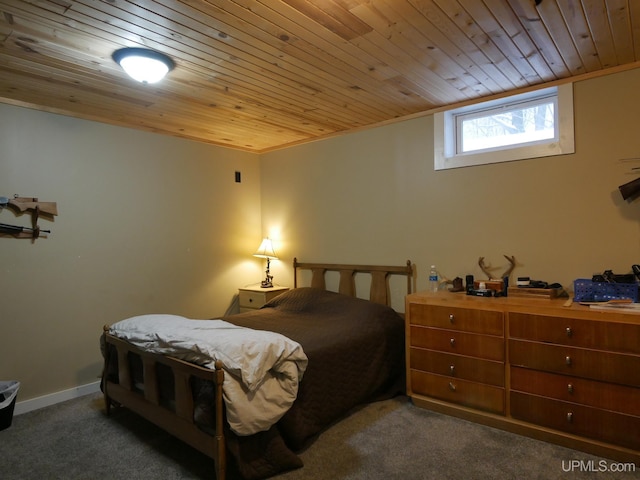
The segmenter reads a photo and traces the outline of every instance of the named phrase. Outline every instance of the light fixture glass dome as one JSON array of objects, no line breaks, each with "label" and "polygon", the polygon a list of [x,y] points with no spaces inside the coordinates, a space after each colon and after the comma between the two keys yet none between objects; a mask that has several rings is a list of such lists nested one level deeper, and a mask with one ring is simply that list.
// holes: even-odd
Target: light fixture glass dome
[{"label": "light fixture glass dome", "polygon": [[166,74],[174,68],[175,64],[168,56],[156,51],[140,48],[124,48],[113,52],[113,58],[124,70],[130,77],[142,83],[155,83],[163,79]]}]

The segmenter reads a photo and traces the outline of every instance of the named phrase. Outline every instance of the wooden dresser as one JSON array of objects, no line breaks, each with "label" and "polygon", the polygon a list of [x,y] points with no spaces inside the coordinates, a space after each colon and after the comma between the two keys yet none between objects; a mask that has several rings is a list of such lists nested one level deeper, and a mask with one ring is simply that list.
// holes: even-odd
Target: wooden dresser
[{"label": "wooden dresser", "polygon": [[563,306],[566,299],[482,298],[447,292],[432,293],[422,292],[406,296],[407,391],[415,405],[620,461],[640,463],[640,315],[598,311],[579,305]]}]

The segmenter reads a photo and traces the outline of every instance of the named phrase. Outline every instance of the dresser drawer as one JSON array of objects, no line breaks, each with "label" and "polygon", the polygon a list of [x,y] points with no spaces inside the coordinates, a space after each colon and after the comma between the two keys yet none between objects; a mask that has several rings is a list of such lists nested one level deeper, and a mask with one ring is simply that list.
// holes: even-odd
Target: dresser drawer
[{"label": "dresser drawer", "polygon": [[638,387],[640,383],[640,356],[635,355],[615,353],[534,342],[509,339],[509,359],[511,365],[524,367],[551,372]]},{"label": "dresser drawer", "polygon": [[512,391],[518,391],[585,405],[602,409],[616,411],[630,415],[640,416],[640,389],[626,386],[543,372],[516,367],[510,367],[510,385]]},{"label": "dresser drawer", "polygon": [[452,378],[424,372],[411,370],[411,388],[413,393],[436,398],[450,402],[495,413],[504,414],[505,406],[505,390],[501,388],[464,380]]},{"label": "dresser drawer", "polygon": [[410,360],[411,368],[441,375],[502,387],[504,387],[505,368],[503,362],[486,360],[465,356],[444,353],[436,351],[412,347],[410,350]]},{"label": "dresser drawer", "polygon": [[419,304],[410,304],[409,308],[409,312],[411,324],[427,326],[478,333],[493,335],[502,336],[504,332],[504,324],[502,312],[497,311],[475,310],[455,307]]},{"label": "dresser drawer", "polygon": [[410,326],[410,342],[411,346],[424,348],[443,352],[482,358],[490,360],[503,361],[505,357],[504,350],[504,339],[500,337],[433,328],[416,326]]},{"label": "dresser drawer", "polygon": [[618,445],[636,450],[640,450],[640,417],[623,414],[534,395],[512,391],[510,395],[511,416],[524,421],[578,435]]},{"label": "dresser drawer", "polygon": [[638,353],[640,344],[640,324],[632,324],[549,316],[520,313],[509,313],[508,317],[510,338],[517,338],[603,350]]}]

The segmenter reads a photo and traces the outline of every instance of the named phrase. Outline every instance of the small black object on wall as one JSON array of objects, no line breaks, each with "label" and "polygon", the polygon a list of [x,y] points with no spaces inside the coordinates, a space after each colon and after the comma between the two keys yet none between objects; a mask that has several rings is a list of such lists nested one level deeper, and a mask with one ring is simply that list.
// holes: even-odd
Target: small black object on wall
[{"label": "small black object on wall", "polygon": [[632,200],[640,194],[640,178],[637,179],[622,185],[618,187],[621,193],[624,200]]}]

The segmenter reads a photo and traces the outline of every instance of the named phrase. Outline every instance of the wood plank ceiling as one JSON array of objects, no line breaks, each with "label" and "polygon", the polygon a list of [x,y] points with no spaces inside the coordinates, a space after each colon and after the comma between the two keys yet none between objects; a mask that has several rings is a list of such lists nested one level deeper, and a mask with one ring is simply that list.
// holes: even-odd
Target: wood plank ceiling
[{"label": "wood plank ceiling", "polygon": [[[440,108],[574,78],[637,67],[640,54],[640,0],[43,0],[0,0],[0,101],[96,121],[166,134],[254,152],[263,152],[422,114]],[[110,56],[116,49],[137,46],[167,53],[177,65],[161,83],[146,86],[129,79]]]}]

